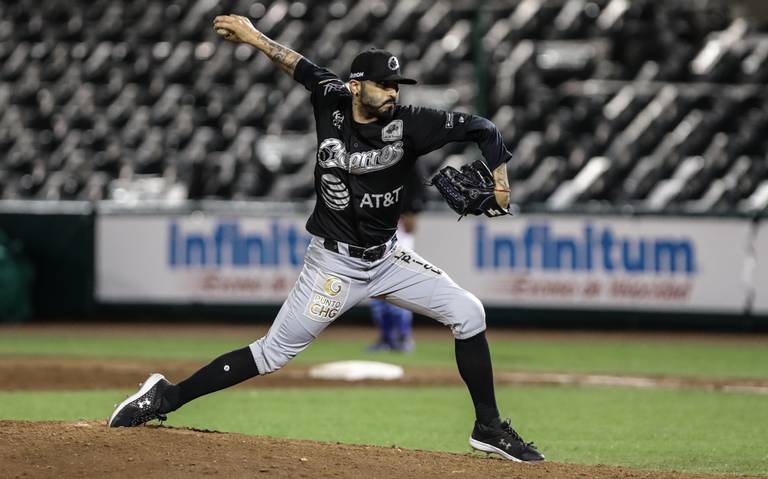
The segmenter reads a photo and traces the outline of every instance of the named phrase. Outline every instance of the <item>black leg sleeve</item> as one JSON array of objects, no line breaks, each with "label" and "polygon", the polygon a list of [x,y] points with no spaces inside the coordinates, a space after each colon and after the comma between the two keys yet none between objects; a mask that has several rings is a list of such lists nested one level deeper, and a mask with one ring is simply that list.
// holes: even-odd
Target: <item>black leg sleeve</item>
[{"label": "black leg sleeve", "polygon": [[470,338],[455,341],[455,350],[456,360],[459,372],[469,391],[475,408],[476,418],[481,424],[489,424],[499,416],[495,398],[491,358],[485,332],[482,332]]},{"label": "black leg sleeve", "polygon": [[238,384],[259,374],[259,373],[249,346],[225,354],[217,358],[185,380],[166,389],[163,394],[163,402],[162,413],[173,411],[190,401],[201,396]]}]

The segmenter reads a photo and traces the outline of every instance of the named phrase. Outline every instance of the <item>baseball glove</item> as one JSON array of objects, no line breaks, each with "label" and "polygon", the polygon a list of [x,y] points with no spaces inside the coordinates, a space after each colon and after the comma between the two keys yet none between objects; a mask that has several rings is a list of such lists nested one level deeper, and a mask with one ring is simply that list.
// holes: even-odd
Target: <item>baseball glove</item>
[{"label": "baseball glove", "polygon": [[483,214],[489,217],[508,215],[512,214],[508,207],[503,207],[498,204],[495,194],[496,189],[493,175],[486,164],[481,159],[469,164],[463,165],[460,170],[447,166],[441,169],[431,180],[428,184],[435,186],[450,207],[460,215],[459,219],[469,214],[477,216]]}]

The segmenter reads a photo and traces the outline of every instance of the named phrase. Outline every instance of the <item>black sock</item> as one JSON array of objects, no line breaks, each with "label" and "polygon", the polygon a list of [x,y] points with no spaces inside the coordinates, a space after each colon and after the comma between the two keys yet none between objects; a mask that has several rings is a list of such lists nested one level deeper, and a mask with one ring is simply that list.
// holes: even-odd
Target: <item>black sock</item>
[{"label": "black sock", "polygon": [[486,425],[498,419],[499,415],[495,398],[491,358],[485,333],[482,332],[470,338],[455,341],[455,352],[458,369],[461,376],[467,386],[474,404],[477,421]]},{"label": "black sock", "polygon": [[259,373],[249,346],[225,354],[217,358],[185,380],[166,389],[163,393],[163,404],[160,412],[165,413],[173,411],[190,401],[201,396],[235,385],[259,374]]}]

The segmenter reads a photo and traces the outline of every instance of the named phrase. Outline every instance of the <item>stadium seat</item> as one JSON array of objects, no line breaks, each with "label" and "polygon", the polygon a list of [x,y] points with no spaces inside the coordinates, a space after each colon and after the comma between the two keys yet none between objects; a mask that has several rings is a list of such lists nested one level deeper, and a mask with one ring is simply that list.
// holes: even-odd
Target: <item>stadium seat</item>
[{"label": "stadium seat", "polygon": [[[735,14],[726,1],[581,0],[490,2],[480,16],[472,2],[371,0],[334,2],[161,0],[110,1],[19,0],[2,4],[0,27],[0,137],[2,197],[98,200],[118,192],[133,198],[145,194],[125,183],[154,177],[189,183],[189,188],[164,188],[159,192],[228,199],[311,197],[314,129],[306,90],[280,73],[267,58],[248,47],[223,41],[210,29],[213,16],[230,11],[250,16],[259,29],[346,78],[352,56],[372,44],[389,49],[401,58],[405,74],[419,78],[420,86],[402,91],[402,101],[451,110],[478,111],[496,123],[514,157],[508,166],[515,201],[564,207],[598,201],[633,204],[644,208],[753,209],[765,204],[768,107],[763,85],[768,77],[768,43],[765,28]],[[429,175],[447,161],[475,158],[478,150],[471,145],[452,145],[422,160]]]}]

